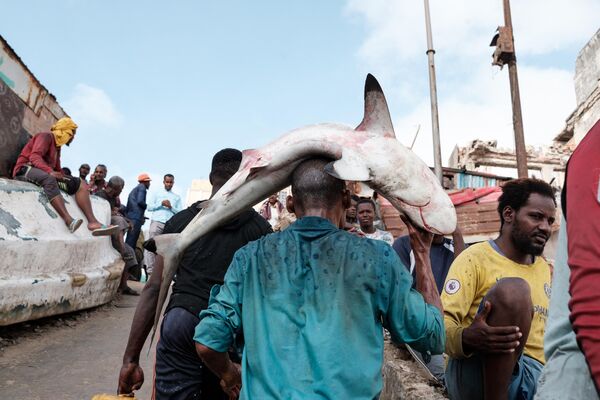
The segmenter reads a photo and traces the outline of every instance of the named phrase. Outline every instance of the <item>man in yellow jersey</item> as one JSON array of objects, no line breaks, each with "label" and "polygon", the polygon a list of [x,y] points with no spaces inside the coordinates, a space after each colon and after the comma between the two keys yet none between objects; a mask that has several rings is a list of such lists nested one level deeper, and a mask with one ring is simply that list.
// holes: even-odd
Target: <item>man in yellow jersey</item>
[{"label": "man in yellow jersey", "polygon": [[556,204],[552,187],[540,180],[526,178],[510,181],[504,185],[498,208],[501,221],[500,235],[497,239],[476,244],[463,251],[453,263],[447,276],[442,294],[445,326],[447,336],[446,351],[450,357],[446,371],[447,388],[451,399],[532,399],[536,389],[537,380],[544,363],[543,340],[550,294],[551,275],[549,266],[541,256],[551,232],[551,226],[555,218]]}]

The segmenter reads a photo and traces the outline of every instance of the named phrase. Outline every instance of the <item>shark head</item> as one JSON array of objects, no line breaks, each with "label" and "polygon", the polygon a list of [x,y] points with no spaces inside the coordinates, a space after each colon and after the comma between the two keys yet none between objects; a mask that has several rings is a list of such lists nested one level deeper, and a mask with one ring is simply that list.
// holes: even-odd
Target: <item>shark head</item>
[{"label": "shark head", "polygon": [[452,232],[456,224],[456,216],[451,201],[427,165],[410,150],[396,140],[387,102],[382,89],[375,77],[368,73],[365,84],[364,99],[364,117],[352,134],[362,138],[360,145],[345,147],[341,158],[327,165],[326,170],[329,174],[343,180],[364,182],[388,200],[399,211],[407,216],[414,224],[431,232],[448,234]]}]

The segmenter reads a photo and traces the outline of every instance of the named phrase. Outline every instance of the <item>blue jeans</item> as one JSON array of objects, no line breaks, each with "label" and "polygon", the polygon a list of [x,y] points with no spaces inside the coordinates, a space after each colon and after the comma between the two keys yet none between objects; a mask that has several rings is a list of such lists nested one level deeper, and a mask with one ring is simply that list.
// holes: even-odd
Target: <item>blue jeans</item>
[{"label": "blue jeans", "polygon": [[[450,399],[472,400],[483,399],[483,361],[476,355],[465,359],[456,359],[450,358],[448,364],[446,371],[446,384]],[[544,365],[534,359],[522,354],[517,363],[513,372],[509,388],[509,400],[529,400],[533,398],[536,391],[538,378]]]},{"label": "blue jeans", "polygon": [[131,230],[132,231],[129,231],[126,238],[126,242],[131,248],[135,250],[136,249],[136,245],[140,234],[141,228],[143,224],[143,218],[142,220],[138,220],[132,219],[131,221],[133,226]]},{"label": "blue jeans", "polygon": [[197,316],[180,307],[176,307],[170,310],[165,314],[162,322],[159,342],[157,342],[155,371],[156,375],[155,384],[155,400],[197,400],[201,399],[214,400],[227,399],[220,386],[220,379],[216,376],[203,364],[196,351],[193,339],[195,328],[199,321]]}]

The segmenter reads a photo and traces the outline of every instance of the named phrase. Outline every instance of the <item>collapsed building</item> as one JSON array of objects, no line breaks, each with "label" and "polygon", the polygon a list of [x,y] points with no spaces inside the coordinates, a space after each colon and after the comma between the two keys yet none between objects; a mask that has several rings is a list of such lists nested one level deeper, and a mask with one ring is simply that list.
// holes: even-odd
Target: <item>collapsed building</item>
[{"label": "collapsed building", "polygon": [[[449,166],[456,169],[504,175],[513,178],[517,176],[517,168],[515,149],[499,148],[496,140],[485,141],[477,139],[471,142],[467,147],[455,147],[449,159]],[[563,183],[567,160],[574,149],[573,143],[569,141],[565,142],[563,136],[546,146],[527,146],[527,161],[529,176],[541,179],[558,187]]]}]

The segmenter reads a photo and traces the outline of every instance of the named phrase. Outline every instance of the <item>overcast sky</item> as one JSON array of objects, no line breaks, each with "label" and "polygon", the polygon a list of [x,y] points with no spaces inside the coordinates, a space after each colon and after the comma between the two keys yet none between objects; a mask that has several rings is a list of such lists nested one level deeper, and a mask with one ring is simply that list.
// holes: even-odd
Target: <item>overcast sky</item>
[{"label": "overcast sky", "polygon": [[[139,1],[25,0],[4,3],[1,33],[34,74],[51,91],[80,127],[76,141],[63,152],[63,164],[75,170],[82,162],[107,164],[110,175],[121,174],[130,190],[138,173],[149,172],[157,189],[165,172],[176,175],[175,190],[184,195],[192,179],[207,178],[213,153],[224,147],[249,148],[260,147],[287,131],[310,123],[339,122],[355,126],[362,118],[364,78],[369,71],[378,78],[386,94],[398,139],[409,146],[418,126],[422,127],[413,151],[431,165],[432,161],[431,132],[423,2],[410,0],[290,1]],[[497,139],[500,146],[514,146],[507,70],[491,66],[491,39],[497,26],[503,24],[502,0],[430,0],[438,84],[442,157],[445,165],[453,146],[475,139]],[[576,106],[572,79],[577,53],[599,28],[600,0],[513,0],[512,10],[524,119],[526,144],[549,144]]]}]

